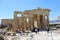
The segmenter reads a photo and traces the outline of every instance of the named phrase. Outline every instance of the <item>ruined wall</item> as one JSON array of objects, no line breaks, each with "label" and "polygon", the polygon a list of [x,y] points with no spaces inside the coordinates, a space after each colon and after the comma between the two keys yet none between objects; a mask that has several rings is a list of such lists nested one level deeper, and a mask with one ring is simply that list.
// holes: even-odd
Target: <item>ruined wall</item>
[{"label": "ruined wall", "polygon": [[12,19],[2,19],[1,22],[3,25],[7,25],[11,24],[12,26],[12,28],[15,32],[17,30],[21,31],[30,30],[34,28],[44,28],[49,27],[49,14],[50,10],[49,9],[45,9],[40,8],[36,9],[29,10],[21,11],[14,11],[14,18]]},{"label": "ruined wall", "polygon": [[27,10],[22,12],[16,11],[14,13],[14,19],[15,25],[15,29],[24,30],[29,30],[33,29],[33,27],[39,28],[43,28],[48,27],[49,23],[49,16],[48,18],[49,14],[49,11],[51,10],[45,9],[35,9],[31,10]]},{"label": "ruined wall", "polygon": [[6,26],[13,23],[12,22],[13,19],[1,19],[1,23],[2,25],[6,25]]}]

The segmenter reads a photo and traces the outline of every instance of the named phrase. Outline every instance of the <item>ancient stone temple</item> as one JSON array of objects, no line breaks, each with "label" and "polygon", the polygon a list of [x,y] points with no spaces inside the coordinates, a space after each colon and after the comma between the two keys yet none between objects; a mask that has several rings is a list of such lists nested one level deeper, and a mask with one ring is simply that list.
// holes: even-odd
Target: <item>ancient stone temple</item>
[{"label": "ancient stone temple", "polygon": [[37,8],[37,9],[28,10],[22,11],[14,11],[14,17],[12,21],[12,24],[13,30],[21,30],[19,31],[24,30],[30,30],[34,28],[34,27],[37,28],[45,28],[49,26],[49,14],[50,10],[48,9]]},{"label": "ancient stone temple", "polygon": [[29,30],[35,28],[33,27],[39,28],[43,28],[48,27],[49,23],[49,11],[51,11],[47,9],[43,9],[37,8],[39,9],[27,10],[22,12],[18,11],[15,11],[14,14],[14,28],[16,29],[25,30]]}]

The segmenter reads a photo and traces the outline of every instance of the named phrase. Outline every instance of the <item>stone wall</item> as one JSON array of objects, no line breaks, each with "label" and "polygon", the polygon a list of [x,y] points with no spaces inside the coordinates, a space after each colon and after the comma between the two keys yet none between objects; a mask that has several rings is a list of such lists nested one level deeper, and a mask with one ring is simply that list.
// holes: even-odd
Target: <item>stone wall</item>
[{"label": "stone wall", "polygon": [[1,23],[4,25],[8,25],[11,24],[12,26],[12,28],[15,32],[17,30],[21,31],[30,30],[34,28],[45,28],[49,26],[49,14],[50,10],[48,9],[37,8],[37,9],[28,10],[22,11],[14,11],[14,18],[12,19],[2,19]]},{"label": "stone wall", "polygon": [[[24,30],[30,30],[34,28],[34,27],[39,28],[43,28],[48,27],[49,23],[49,16],[48,18],[50,10],[46,9],[34,9],[32,10],[26,10],[22,12],[21,10],[21,12],[17,11],[14,12],[14,20],[15,24],[14,22],[15,26],[15,29]],[[19,15],[20,15],[20,16],[19,17]]]}]

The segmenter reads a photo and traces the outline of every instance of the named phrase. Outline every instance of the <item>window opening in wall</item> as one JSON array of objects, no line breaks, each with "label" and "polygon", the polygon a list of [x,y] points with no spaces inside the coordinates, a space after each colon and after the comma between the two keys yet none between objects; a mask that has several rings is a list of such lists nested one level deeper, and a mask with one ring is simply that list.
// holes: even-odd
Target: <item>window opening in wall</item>
[{"label": "window opening in wall", "polygon": [[38,27],[37,22],[38,21],[34,21],[34,27]]},{"label": "window opening in wall", "polygon": [[47,16],[45,16],[45,19],[47,19]]},{"label": "window opening in wall", "polygon": [[22,17],[22,14],[17,14],[17,17]]},{"label": "window opening in wall", "polygon": [[27,18],[27,22],[29,22],[29,18]]}]

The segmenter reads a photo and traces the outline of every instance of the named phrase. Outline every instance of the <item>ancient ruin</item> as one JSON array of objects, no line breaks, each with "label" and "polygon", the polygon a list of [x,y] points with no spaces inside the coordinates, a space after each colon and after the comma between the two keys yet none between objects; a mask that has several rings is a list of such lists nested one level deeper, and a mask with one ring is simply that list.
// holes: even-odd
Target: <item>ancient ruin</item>
[{"label": "ancient ruin", "polygon": [[16,30],[22,31],[20,30],[30,30],[34,28],[44,28],[49,27],[49,14],[50,10],[48,9],[37,8],[37,9],[28,10],[22,11],[14,11],[14,18],[7,22],[7,19],[3,20],[5,19],[2,19],[1,23],[4,24],[8,25],[9,24],[13,27],[11,28],[15,31]]}]

